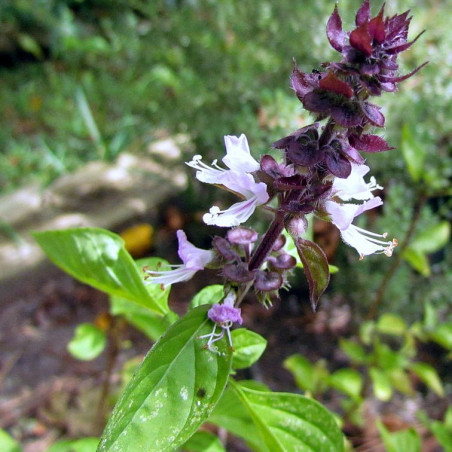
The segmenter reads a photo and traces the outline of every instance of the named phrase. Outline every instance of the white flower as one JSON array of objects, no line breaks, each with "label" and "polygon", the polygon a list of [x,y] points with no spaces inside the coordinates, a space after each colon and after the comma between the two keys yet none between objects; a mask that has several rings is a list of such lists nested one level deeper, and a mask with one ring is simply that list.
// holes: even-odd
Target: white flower
[{"label": "white flower", "polygon": [[369,172],[370,168],[365,165],[359,165],[352,163],[352,169],[350,175],[346,178],[335,178],[332,189],[333,195],[338,197],[344,201],[348,201],[352,199],[361,200],[368,200],[374,197],[372,191],[379,189],[383,189],[383,187],[379,186],[373,176],[370,178],[370,182],[366,183],[364,180],[364,176]]},{"label": "white flower", "polygon": [[149,283],[161,284],[165,286],[175,283],[188,280],[198,271],[204,269],[207,264],[213,260],[214,256],[214,252],[210,250],[204,250],[196,247],[186,239],[187,237],[183,230],[178,230],[177,233],[178,243],[179,241],[178,253],[183,263],[179,265],[172,265],[173,270],[161,271],[146,270],[146,273],[152,277],[148,282]]},{"label": "white flower", "polygon": [[382,200],[377,196],[361,204],[342,204],[332,201],[326,201],[325,206],[327,211],[331,217],[332,223],[336,225],[340,231],[341,237],[347,244],[355,248],[360,255],[361,260],[364,256],[376,253],[385,253],[388,257],[392,255],[393,250],[397,245],[397,240],[387,241],[380,240],[386,238],[388,234],[377,234],[358,227],[352,224],[354,218],[366,211],[383,204]]},{"label": "white flower", "polygon": [[[376,253],[385,253],[388,257],[392,255],[393,250],[397,244],[397,240],[387,241],[380,239],[388,237],[386,233],[382,234],[377,234],[358,227],[352,223],[357,216],[366,211],[384,204],[380,197],[374,197],[373,190],[382,189],[377,183],[375,178],[371,177],[370,182],[366,183],[363,176],[369,172],[369,167],[365,165],[360,165],[352,164],[352,171],[349,177],[345,179],[337,178],[333,181],[332,196],[346,202],[342,203],[330,200],[325,202],[325,207],[328,213],[331,217],[332,223],[336,225],[340,231],[341,237],[345,243],[355,248],[360,255],[361,259],[365,256]],[[365,202],[360,204],[346,203],[352,199]]]},{"label": "white flower", "polygon": [[246,136],[242,133],[239,137],[228,135],[224,137],[225,145],[227,154],[222,160],[231,170],[239,172],[251,173],[260,169],[260,165],[251,155]]},{"label": "white flower", "polygon": [[196,155],[188,165],[197,170],[196,178],[202,182],[220,185],[244,198],[246,200],[234,204],[229,208],[223,211],[215,205],[203,218],[206,224],[227,227],[236,226],[246,221],[252,214],[257,206],[266,203],[269,198],[266,184],[262,182],[256,182],[251,174],[259,169],[259,163],[251,156],[246,137],[243,133],[240,137],[230,136],[225,136],[226,156],[221,160],[230,169],[222,169],[215,160],[211,166],[204,164],[201,156]]}]

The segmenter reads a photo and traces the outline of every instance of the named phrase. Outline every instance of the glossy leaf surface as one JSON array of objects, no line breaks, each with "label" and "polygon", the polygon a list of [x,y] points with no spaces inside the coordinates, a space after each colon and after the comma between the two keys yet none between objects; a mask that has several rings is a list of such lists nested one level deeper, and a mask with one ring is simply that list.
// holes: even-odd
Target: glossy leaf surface
[{"label": "glossy leaf surface", "polygon": [[[208,422],[226,430],[238,437],[243,438],[253,451],[259,452],[263,451],[267,452],[268,450],[262,440],[256,427],[253,423],[247,410],[240,401],[236,393],[229,385],[208,420]],[[241,385],[256,390],[268,391],[268,388],[260,383],[251,381],[241,381]]]},{"label": "glossy leaf surface", "polygon": [[206,431],[198,431],[184,444],[183,449],[184,452],[225,452],[226,450],[218,437],[211,433]]},{"label": "glossy leaf surface", "polygon": [[190,303],[190,307],[193,308],[205,304],[212,304],[219,303],[224,297],[224,287],[218,283],[214,285],[210,285],[205,287],[198,292],[193,298]]},{"label": "glossy leaf surface", "polygon": [[[121,315],[131,324],[141,331],[152,340],[155,342],[178,317],[174,312],[170,311],[164,316],[121,297],[110,296],[110,310],[113,315]],[[159,284],[146,284],[145,287],[149,294],[158,304],[163,306],[167,305],[171,286],[164,288]],[[134,262],[139,272],[145,267],[157,271],[168,263],[164,260],[155,257],[141,259]]]},{"label": "glossy leaf surface", "polygon": [[302,452],[307,451],[338,452],[343,450],[344,442],[342,433],[338,426],[334,417],[325,407],[313,400],[300,395],[287,393],[278,393],[252,390],[242,386],[238,383],[230,383],[241,402],[246,408],[262,439],[269,451],[276,452],[285,452],[289,450]]},{"label": "glossy leaf surface", "polygon": [[217,341],[218,350],[217,354],[205,349],[205,340],[197,337],[212,332],[212,323],[207,317],[208,306],[201,306],[192,310],[188,314],[172,325],[150,351],[126,388],[114,409],[99,446],[99,452],[128,451],[167,452],[175,450],[189,439],[210,414],[221,396],[225,387],[231,366],[232,352],[226,338]]},{"label": "glossy leaf surface", "polygon": [[101,228],[71,228],[71,229],[36,232],[32,235],[53,263],[80,281],[112,295],[128,299],[158,313],[165,314],[169,311],[166,303],[153,299],[146,289],[142,275],[138,271],[132,258],[125,249],[123,240],[117,235]]},{"label": "glossy leaf surface", "polygon": [[257,333],[243,328],[239,328],[231,332],[233,348],[234,348],[232,368],[237,369],[241,369],[249,367],[257,361],[265,350],[267,344],[267,340]]}]

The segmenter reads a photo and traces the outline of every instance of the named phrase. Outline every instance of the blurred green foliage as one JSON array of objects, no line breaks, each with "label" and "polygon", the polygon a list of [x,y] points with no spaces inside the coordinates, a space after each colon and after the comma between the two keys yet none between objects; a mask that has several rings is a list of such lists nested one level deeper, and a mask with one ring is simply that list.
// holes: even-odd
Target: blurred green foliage
[{"label": "blurred green foliage", "polygon": [[[20,184],[32,177],[47,181],[85,161],[102,157],[110,159],[125,149],[141,150],[162,127],[171,133],[188,132],[200,153],[217,156],[222,147],[222,135],[246,132],[256,154],[268,149],[271,142],[309,120],[287,86],[293,58],[307,71],[332,57],[337,58],[327,42],[324,26],[333,6],[328,0],[227,2],[208,0],[35,0],[4,0],[0,6],[2,55],[9,55],[9,67],[1,68],[2,88],[0,99],[5,120],[0,135],[0,143],[3,153],[0,163],[0,187],[4,190]],[[428,151],[427,163],[435,173],[432,177],[439,184],[450,176],[452,168],[437,164],[444,161],[435,156],[449,154],[448,142],[451,102],[450,62],[445,61],[451,38],[446,18],[434,1],[425,2],[392,2],[388,7],[390,11],[411,7],[415,16],[412,34],[426,27],[429,33],[404,58],[406,72],[427,59],[431,64],[412,80],[395,99],[390,95],[384,97],[390,142],[396,144],[401,123],[416,124],[415,136]],[[405,164],[390,152],[379,166],[397,173]],[[342,0],[339,5],[345,20],[351,23],[358,1]],[[82,107],[78,93],[84,93],[88,110]],[[96,135],[88,124],[95,125]],[[32,57],[36,63],[25,62]]]}]

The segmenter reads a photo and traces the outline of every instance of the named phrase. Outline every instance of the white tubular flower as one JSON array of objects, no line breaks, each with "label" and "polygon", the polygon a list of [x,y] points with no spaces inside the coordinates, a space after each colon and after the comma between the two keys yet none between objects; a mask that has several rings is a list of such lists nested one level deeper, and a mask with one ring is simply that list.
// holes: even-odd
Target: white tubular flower
[{"label": "white tubular flower", "polygon": [[192,161],[187,163],[191,167],[197,170],[196,178],[202,182],[220,185],[244,198],[246,200],[234,204],[229,208],[223,211],[215,205],[203,217],[205,224],[227,227],[236,226],[246,221],[252,214],[257,206],[266,203],[269,198],[266,184],[262,182],[256,182],[251,174],[260,168],[259,163],[251,156],[246,137],[243,133],[240,137],[230,136],[225,136],[226,156],[221,160],[230,169],[222,169],[215,160],[211,166],[204,164],[200,155],[195,156]]},{"label": "white tubular flower", "polygon": [[242,133],[239,137],[228,135],[224,137],[225,144],[227,155],[221,160],[232,170],[241,173],[251,173],[260,169],[260,165],[251,155],[246,136]]},{"label": "white tubular flower", "polygon": [[224,211],[220,210],[217,206],[213,206],[208,213],[203,216],[203,219],[206,224],[224,227],[230,227],[237,226],[246,221],[253,213],[257,206],[263,204],[269,199],[266,184],[262,183],[256,183],[250,174],[228,171],[223,180],[224,185],[232,191],[242,196],[246,200],[234,204]]},{"label": "white tubular flower", "polygon": [[331,201],[326,201],[325,206],[327,211],[331,217],[332,223],[336,225],[340,231],[341,237],[343,241],[357,250],[361,259],[365,256],[376,253],[383,253],[388,256],[392,255],[393,250],[397,245],[397,240],[385,241],[380,239],[386,238],[387,234],[377,234],[358,227],[352,224],[354,218],[366,211],[383,204],[382,200],[377,196],[359,205],[353,204],[341,204]]},{"label": "white tubular flower", "polygon": [[173,270],[159,271],[145,270],[148,275],[152,277],[147,283],[161,284],[164,286],[191,279],[196,272],[205,268],[206,265],[214,259],[214,252],[210,250],[204,250],[196,247],[186,239],[187,237],[183,230],[178,230],[177,233],[178,243],[179,241],[178,253],[183,263],[179,265],[172,265]]},{"label": "white tubular flower", "polygon": [[364,182],[364,176],[369,172],[370,168],[365,165],[352,164],[351,174],[345,179],[339,178],[335,178],[332,189],[333,189],[333,194],[344,201],[348,201],[352,199],[361,200],[368,200],[374,197],[372,192],[375,190],[384,188],[377,184],[376,179],[372,176],[369,183]]}]

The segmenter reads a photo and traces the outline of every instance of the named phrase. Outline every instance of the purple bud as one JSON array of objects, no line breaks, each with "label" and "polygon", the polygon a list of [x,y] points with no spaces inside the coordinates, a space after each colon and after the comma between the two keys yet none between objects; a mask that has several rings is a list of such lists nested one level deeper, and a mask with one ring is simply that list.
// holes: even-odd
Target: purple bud
[{"label": "purple bud", "polygon": [[264,292],[278,291],[282,287],[283,283],[283,279],[281,275],[277,272],[263,271],[258,271],[256,277],[254,287],[258,290]]},{"label": "purple bud", "polygon": [[269,264],[270,264],[272,268],[280,270],[288,270],[294,267],[295,267],[297,262],[295,258],[289,254],[285,253],[283,253],[277,256],[270,256],[267,260]]},{"label": "purple bud", "polygon": [[283,248],[286,242],[286,238],[284,235],[280,235],[276,240],[273,246],[272,251],[278,251],[282,248]]},{"label": "purple bud", "polygon": [[248,270],[248,266],[244,263],[237,264],[226,264],[223,268],[222,275],[227,279],[234,283],[245,283],[249,282],[253,280],[255,276],[254,272]]},{"label": "purple bud", "polygon": [[298,217],[293,217],[288,221],[286,222],[285,226],[290,235],[295,238],[302,237],[302,236],[305,232],[308,226],[308,222],[304,216],[300,216]]},{"label": "purple bud", "polygon": [[239,257],[237,253],[233,250],[230,242],[224,238],[217,236],[213,238],[213,245],[216,250],[226,261],[239,260]]},{"label": "purple bud", "polygon": [[228,231],[227,235],[227,239],[228,239],[230,243],[237,245],[248,245],[255,242],[258,238],[258,233],[250,228],[241,227],[237,227]]}]

